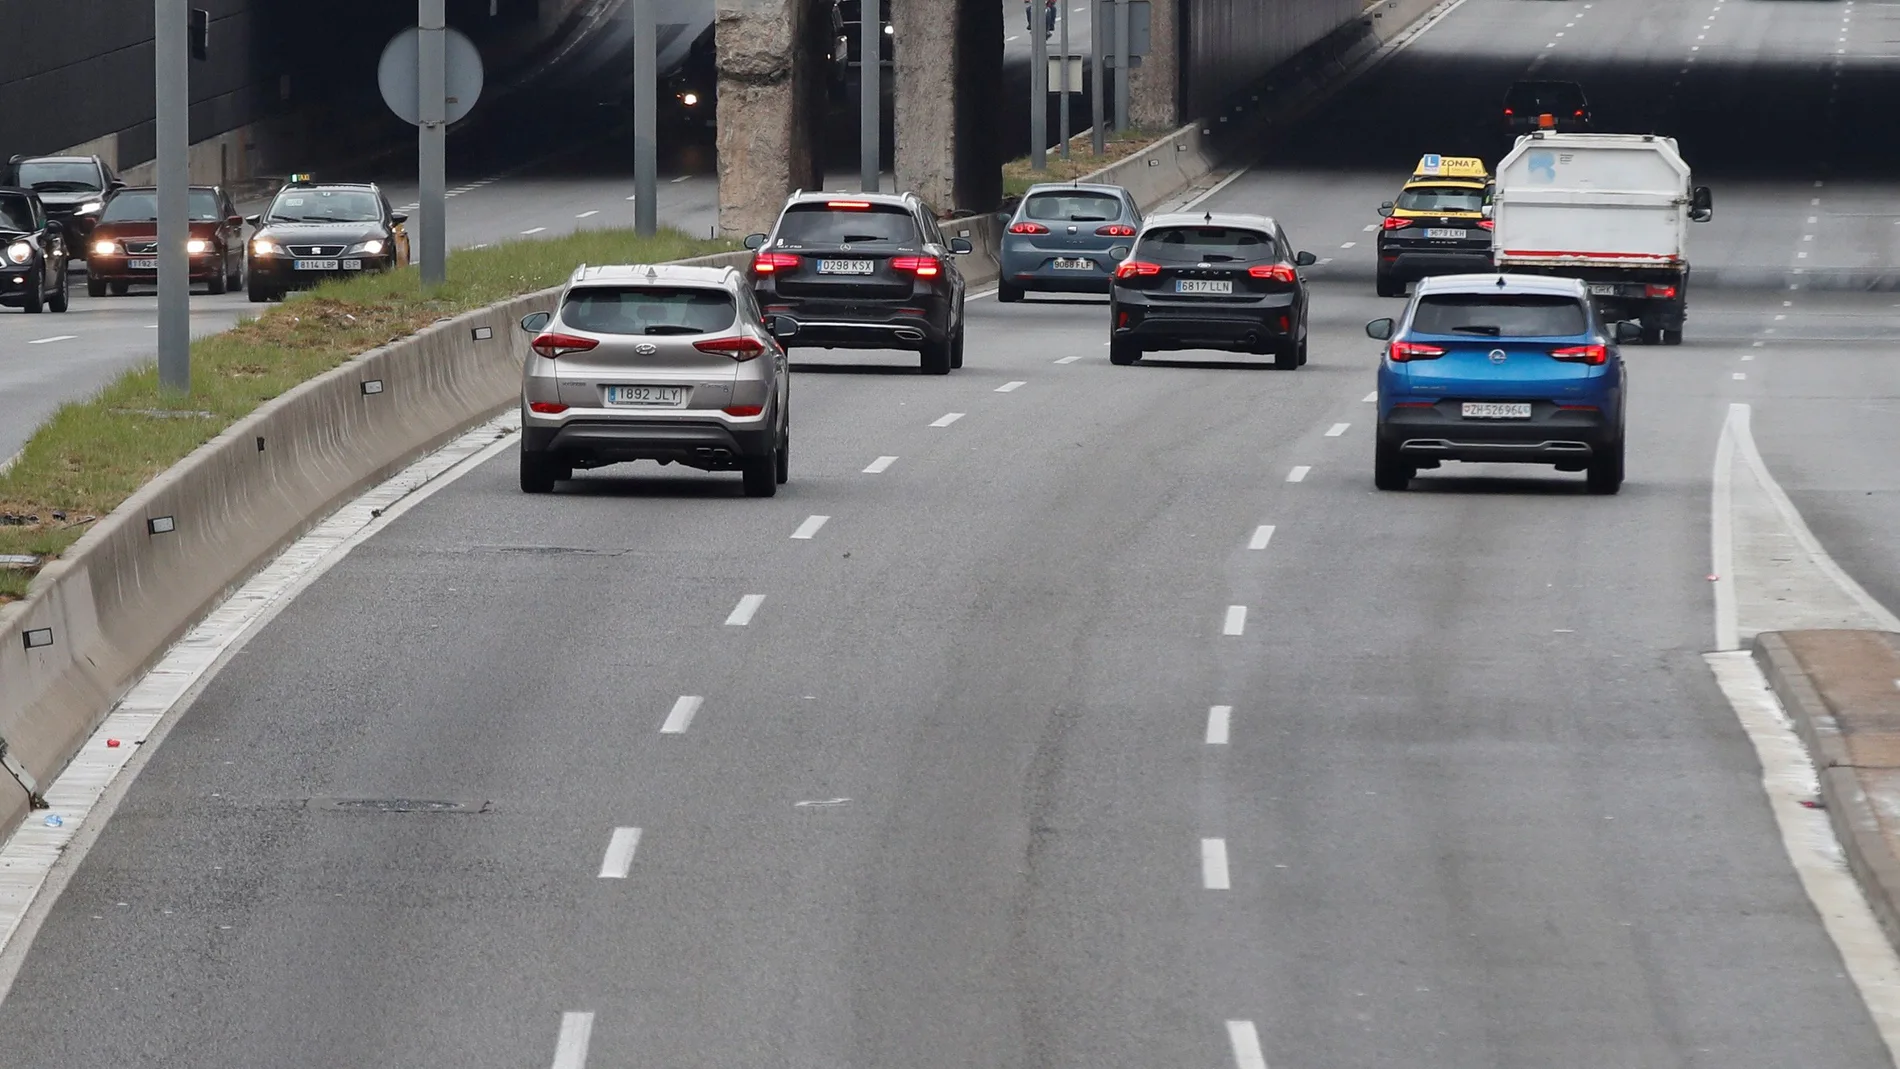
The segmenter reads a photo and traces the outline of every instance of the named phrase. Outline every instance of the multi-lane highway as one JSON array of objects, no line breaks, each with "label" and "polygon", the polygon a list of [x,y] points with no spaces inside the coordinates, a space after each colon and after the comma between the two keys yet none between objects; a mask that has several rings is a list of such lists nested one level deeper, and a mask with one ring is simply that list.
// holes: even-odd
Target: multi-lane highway
[{"label": "multi-lane highway", "polygon": [[[552,498],[520,495],[506,448],[359,545],[237,652],[153,753],[39,927],[0,1013],[0,1061],[37,1066],[835,1066],[1652,1067],[1869,1069],[1891,1064],[1880,1034],[1777,832],[1754,748],[1700,655],[1711,647],[1710,478],[1729,405],[1752,404],[1765,455],[1838,559],[1891,605],[1900,597],[1892,530],[1895,296],[1829,287],[1891,261],[1900,195],[1864,183],[1843,103],[1880,89],[1896,8],[1869,4],[1467,0],[1410,48],[1283,139],[1207,207],[1273,212],[1316,254],[1312,363],[1293,374],[1188,356],[1111,368],[1099,301],[972,302],[967,367],[946,379],[920,378],[906,358],[796,351],[793,481],[770,502],[741,498],[736,478],[645,467],[589,473]],[[1697,289],[1684,346],[1631,350],[1630,480],[1616,498],[1586,496],[1580,476],[1477,466],[1425,473],[1405,495],[1371,489],[1372,319],[1400,306],[1371,296],[1371,222],[1416,155],[1485,137],[1504,84],[1528,70],[1586,80],[1605,126],[1680,124],[1686,153],[1717,192],[1717,220],[1697,232]],[[1795,157],[1756,161],[1723,139],[1786,132]],[[1812,116],[1801,130],[1761,130],[1769,93]],[[337,800],[459,800],[457,812],[386,812]]]}]

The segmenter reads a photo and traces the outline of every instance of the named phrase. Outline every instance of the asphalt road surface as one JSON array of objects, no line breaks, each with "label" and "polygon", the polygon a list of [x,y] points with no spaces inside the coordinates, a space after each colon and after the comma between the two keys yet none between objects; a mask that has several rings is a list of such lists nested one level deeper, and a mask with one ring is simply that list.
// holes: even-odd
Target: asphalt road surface
[{"label": "asphalt road surface", "polygon": [[[309,589],[233,659],[157,751],[51,912],[0,1015],[7,1065],[83,1066],[823,1067],[1656,1067],[1873,1069],[1888,1055],[1776,836],[1753,750],[1707,670],[1710,459],[1730,402],[1754,403],[1764,451],[1840,559],[1892,598],[1893,296],[1819,289],[1900,217],[1900,197],[1857,186],[1856,221],[1830,218],[1827,188],[1876,164],[1845,110],[1879,95],[1889,6],[1468,0],[1407,52],[1289,136],[1209,207],[1270,211],[1327,264],[1316,268],[1311,364],[1293,375],[1196,355],[1111,368],[1099,301],[973,302],[966,369],[934,380],[897,355],[795,351],[793,482],[770,502],[741,498],[736,477],[637,467],[589,473],[552,498],[519,495],[508,452],[406,513]],[[1542,72],[1588,80],[1604,123],[1673,122],[1717,199],[1711,259],[1787,272],[1773,287],[1696,290],[1683,347],[1632,350],[1631,479],[1616,498],[1586,496],[1581,476],[1475,465],[1425,473],[1405,495],[1371,489],[1373,347],[1361,325],[1400,306],[1371,296],[1369,225],[1416,155],[1483,138],[1504,85],[1543,55]],[[1760,129],[1771,92],[1812,113],[1792,157],[1754,163],[1728,140]],[[336,799],[457,800],[455,813],[389,813],[334,805]]]}]

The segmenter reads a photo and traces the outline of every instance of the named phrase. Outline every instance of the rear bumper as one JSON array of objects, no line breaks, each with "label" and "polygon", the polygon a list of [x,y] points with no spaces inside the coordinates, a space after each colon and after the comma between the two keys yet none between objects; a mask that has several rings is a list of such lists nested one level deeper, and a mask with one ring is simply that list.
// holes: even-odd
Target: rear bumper
[{"label": "rear bumper", "polygon": [[1460,401],[1443,401],[1433,408],[1393,408],[1381,421],[1376,431],[1378,444],[1412,461],[1454,460],[1458,461],[1536,463],[1583,466],[1596,453],[1616,445],[1619,429],[1613,414],[1602,410],[1562,409],[1548,402],[1533,402],[1532,418],[1525,420],[1495,420],[1465,419],[1458,415]]},{"label": "rear bumper", "polygon": [[1469,250],[1440,249],[1426,250],[1382,249],[1379,256],[1379,269],[1390,278],[1408,281],[1413,281],[1437,275],[1488,272],[1493,266],[1490,250],[1486,248]]},{"label": "rear bumper", "polygon": [[1255,304],[1207,304],[1197,307],[1174,304],[1152,304],[1139,300],[1130,301],[1118,294],[1111,306],[1112,337],[1136,341],[1144,350],[1212,349],[1243,352],[1260,352],[1295,341],[1301,325],[1294,314],[1295,294],[1275,294]]},{"label": "rear bumper", "polygon": [[[129,259],[156,259],[155,253],[151,257],[95,256],[89,257],[86,262],[88,277],[95,281],[149,285],[156,284],[158,271],[145,269],[133,270],[126,265]],[[203,282],[215,279],[225,271],[223,259],[217,253],[207,253],[189,257],[189,279],[194,282]]]},{"label": "rear bumper", "polygon": [[523,452],[555,455],[566,463],[588,466],[643,460],[665,460],[713,470],[736,467],[740,459],[767,454],[772,446],[775,430],[762,420],[758,426],[735,427],[716,420],[599,420],[582,418],[554,426],[523,426],[522,445]]},{"label": "rear bumper", "polygon": [[783,343],[789,348],[889,349],[914,351],[946,343],[951,329],[948,301],[943,299],[850,303],[779,298],[761,294],[759,300],[766,314],[786,317],[797,323],[797,332]]},{"label": "rear bumper", "polygon": [[250,258],[247,266],[248,276],[261,286],[271,289],[298,289],[314,287],[328,280],[353,277],[362,274],[388,270],[393,264],[385,255],[378,256],[336,257],[340,262],[346,259],[361,262],[361,268],[318,271],[298,271],[293,268],[290,257]]},{"label": "rear bumper", "polygon": [[[999,258],[999,274],[1003,281],[1026,290],[1045,292],[1104,293],[1109,291],[1116,260],[1105,252],[1087,251],[1054,251],[1030,248],[1012,249],[1005,246]],[[1089,269],[1059,269],[1054,266],[1056,259],[1087,260],[1094,265]]]}]

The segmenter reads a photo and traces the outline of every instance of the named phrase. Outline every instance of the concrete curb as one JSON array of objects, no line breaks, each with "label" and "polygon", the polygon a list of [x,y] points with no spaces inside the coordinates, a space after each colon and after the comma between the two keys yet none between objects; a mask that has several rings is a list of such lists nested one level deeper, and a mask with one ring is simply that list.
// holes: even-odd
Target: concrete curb
[{"label": "concrete curb", "polygon": [[1780,632],[1762,632],[1753,639],[1751,653],[1808,749],[1817,771],[1821,799],[1846,860],[1890,942],[1900,949],[1900,864],[1882,832],[1873,800],[1868,796],[1852,762],[1834,709],[1825,701],[1820,688]]},{"label": "concrete curb", "polygon": [[[434,324],[415,335],[367,353],[266,403],[140,489],[37,576],[26,599],[0,608],[0,745],[12,775],[0,775],[0,838],[9,837],[29,809],[30,798],[13,781],[20,775],[44,791],[129,687],[195,622],[292,541],[368,487],[507,406],[517,394],[524,347],[515,323],[522,314],[551,306],[554,287]],[[688,262],[743,267],[750,253],[725,253]],[[147,521],[170,517],[174,529],[152,534]],[[380,392],[364,393],[363,383],[380,382]]]}]

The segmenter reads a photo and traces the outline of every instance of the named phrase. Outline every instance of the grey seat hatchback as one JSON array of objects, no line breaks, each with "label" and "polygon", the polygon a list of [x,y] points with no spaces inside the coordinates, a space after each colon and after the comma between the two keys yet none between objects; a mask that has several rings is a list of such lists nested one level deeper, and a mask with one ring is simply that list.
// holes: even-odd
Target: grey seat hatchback
[{"label": "grey seat hatchback", "polygon": [[581,266],[570,277],[553,312],[535,312],[521,319],[522,329],[533,336],[523,372],[520,486],[526,493],[547,493],[576,470],[638,460],[678,463],[705,471],[739,470],[747,496],[770,497],[788,479],[790,435],[788,362],[780,338],[797,329],[788,321],[765,322],[745,276],[736,269],[664,265]]},{"label": "grey seat hatchback", "polygon": [[1144,220],[1130,192],[1118,186],[1073,183],[1033,185],[1008,221],[1001,242],[998,300],[1007,303],[1021,300],[1028,291],[1108,294],[1116,265],[1125,258]]}]

